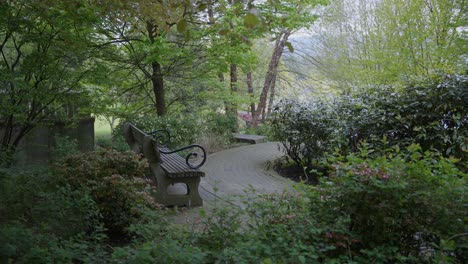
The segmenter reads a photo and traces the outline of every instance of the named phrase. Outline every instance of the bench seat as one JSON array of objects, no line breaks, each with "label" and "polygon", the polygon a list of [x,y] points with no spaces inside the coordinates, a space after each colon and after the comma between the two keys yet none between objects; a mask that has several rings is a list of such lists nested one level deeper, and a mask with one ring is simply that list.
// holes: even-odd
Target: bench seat
[{"label": "bench seat", "polygon": [[[202,206],[203,202],[198,190],[201,177],[206,174],[197,168],[202,166],[206,159],[206,154],[204,149],[198,145],[191,145],[175,151],[171,151],[168,147],[162,146],[157,142],[156,138],[145,133],[129,122],[124,125],[124,136],[131,149],[137,154],[142,154],[148,161],[150,174],[150,178],[156,186],[156,191],[154,195],[157,202],[167,206]],[[188,149],[196,147],[203,149],[203,161],[197,166],[193,166],[185,159],[174,152]],[[168,186],[179,183],[186,184],[187,193],[183,194],[168,194]]]},{"label": "bench seat", "polygon": [[[186,160],[177,154],[173,153],[171,154],[167,154],[161,153],[160,156],[162,161],[161,166],[167,174],[168,177],[173,178],[184,178],[202,177],[206,174],[198,169],[194,169],[187,167]],[[159,146],[159,149],[166,152],[172,151],[166,147]]]}]

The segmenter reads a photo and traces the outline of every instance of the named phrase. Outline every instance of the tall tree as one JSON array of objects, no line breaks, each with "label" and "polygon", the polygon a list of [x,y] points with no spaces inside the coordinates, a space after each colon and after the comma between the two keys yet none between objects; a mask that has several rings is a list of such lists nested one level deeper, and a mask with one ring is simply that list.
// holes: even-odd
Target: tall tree
[{"label": "tall tree", "polygon": [[126,92],[142,92],[146,94],[147,88],[151,87],[152,96],[148,98],[154,102],[154,108],[158,116],[162,116],[166,114],[169,103],[167,96],[167,78],[176,75],[176,71],[182,66],[186,66],[193,58],[192,50],[187,43],[194,36],[190,34],[190,24],[197,18],[196,14],[205,7],[196,2],[185,0],[166,1],[154,0],[146,0],[142,1],[125,1],[123,5],[112,10],[114,18],[107,31],[108,38],[117,40],[113,42],[118,46],[118,55],[113,58],[114,62],[120,64],[123,69],[130,70],[136,76],[135,80],[138,84],[131,85],[136,89],[126,89]]},{"label": "tall tree", "polygon": [[365,87],[377,84],[395,84],[410,78],[426,76],[439,72],[455,72],[466,69],[465,51],[466,43],[466,0],[416,0],[412,1],[396,0],[367,1],[361,0],[335,0],[324,15],[319,26],[315,32],[318,40],[313,47],[320,54],[314,58],[316,67],[328,78],[345,87]]},{"label": "tall tree", "polygon": [[257,108],[252,117],[254,121],[253,124],[255,125],[259,120],[260,115],[264,117],[268,93],[274,93],[275,82],[276,82],[277,71],[283,51],[286,45],[288,39],[291,33],[291,29],[286,29],[281,32],[279,37],[276,41],[265,78],[263,88],[261,93],[259,102]]},{"label": "tall tree", "polygon": [[96,22],[98,18],[92,7],[79,1],[52,1],[48,0],[34,1],[23,0],[21,1],[10,0],[0,2],[0,142],[0,153],[14,152],[23,138],[39,124],[50,118],[63,118],[69,114],[66,106],[72,104],[74,109],[83,109],[92,102],[91,91],[86,89],[81,82],[85,77],[89,77],[93,71],[93,64],[91,58],[96,57],[94,46],[97,41],[95,37]]},{"label": "tall tree", "polygon": [[[224,81],[223,73],[228,73],[229,77],[229,82],[228,84],[230,96],[225,98],[225,104],[226,114],[230,116],[234,119],[237,119],[239,92],[238,94],[240,84],[239,80],[243,70],[247,69],[255,56],[251,51],[252,40],[261,37],[264,30],[263,25],[259,24],[260,19],[249,12],[253,5],[253,1],[229,0],[231,1],[219,1],[215,4],[210,5],[209,16],[211,24],[210,31],[211,38],[208,44],[208,53],[214,65],[218,65],[219,80]],[[237,130],[237,125],[232,129]]]},{"label": "tall tree", "polygon": [[293,47],[288,40],[293,31],[298,30],[302,28],[311,26],[314,21],[318,18],[316,14],[312,10],[319,5],[327,4],[329,1],[321,0],[288,0],[286,1],[276,2],[272,5],[269,1],[258,6],[260,11],[264,14],[265,22],[268,26],[268,28],[275,41],[273,52],[269,63],[259,101],[257,107],[252,116],[252,125],[255,126],[260,122],[260,116],[264,116],[268,95],[274,89],[277,75],[277,71],[284,48],[287,47],[293,52]]}]

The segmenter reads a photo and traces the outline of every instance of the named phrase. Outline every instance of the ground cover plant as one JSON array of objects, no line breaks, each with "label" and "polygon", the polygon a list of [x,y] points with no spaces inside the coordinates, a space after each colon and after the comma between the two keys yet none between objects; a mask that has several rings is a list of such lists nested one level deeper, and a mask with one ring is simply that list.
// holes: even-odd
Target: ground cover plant
[{"label": "ground cover plant", "polygon": [[1,216],[0,259],[6,262],[32,263],[69,262],[133,263],[137,262],[174,263],[250,263],[255,262],[278,263],[340,263],[344,262],[367,263],[463,263],[467,260],[465,227],[467,175],[457,168],[455,159],[445,158],[433,152],[424,152],[419,145],[412,145],[404,150],[395,147],[387,149],[381,156],[370,156],[371,150],[365,147],[354,154],[328,156],[328,162],[333,165],[328,178],[322,180],[320,185],[302,185],[293,193],[245,196],[245,209],[219,207],[209,214],[201,212],[202,222],[192,226],[170,226],[165,219],[166,212],[149,201],[144,182],[131,180],[135,176],[141,175],[141,160],[129,153],[103,151],[87,156],[72,156],[60,164],[54,172],[39,171],[19,174],[1,171],[2,189],[0,207]]}]

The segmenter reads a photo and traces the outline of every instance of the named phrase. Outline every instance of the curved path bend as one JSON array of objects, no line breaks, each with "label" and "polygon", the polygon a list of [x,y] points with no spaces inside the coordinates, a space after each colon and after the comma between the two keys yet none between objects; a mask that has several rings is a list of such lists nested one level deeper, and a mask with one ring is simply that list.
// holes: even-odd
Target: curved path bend
[{"label": "curved path bend", "polygon": [[238,198],[245,195],[247,190],[255,190],[254,194],[248,191],[248,196],[275,192],[280,193],[291,190],[294,183],[290,180],[279,176],[272,168],[273,161],[283,155],[279,148],[278,143],[272,142],[264,143],[244,146],[230,149],[212,154],[208,156],[205,165],[200,169],[207,174],[201,180],[199,191],[204,203],[203,207],[197,207],[185,210],[184,214],[179,214],[175,216],[174,223],[182,224],[189,222],[196,221],[199,210],[209,211],[213,208],[231,206],[243,207],[243,203]]},{"label": "curved path bend", "polygon": [[279,150],[278,143],[272,142],[244,146],[230,149],[212,154],[208,156],[206,163],[201,169],[207,174],[201,181],[200,191],[203,199],[208,202],[216,198],[244,194],[245,190],[252,189],[259,193],[265,193],[282,192],[291,188],[293,182],[280,176],[272,169],[273,161],[282,156],[282,152]]}]

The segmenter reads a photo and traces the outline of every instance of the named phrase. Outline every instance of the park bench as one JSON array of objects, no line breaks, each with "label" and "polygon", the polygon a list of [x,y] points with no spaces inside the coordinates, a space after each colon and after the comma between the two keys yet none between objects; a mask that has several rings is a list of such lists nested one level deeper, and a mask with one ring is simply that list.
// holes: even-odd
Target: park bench
[{"label": "park bench", "polygon": [[[198,190],[201,177],[206,174],[199,170],[206,160],[206,152],[202,146],[194,144],[172,151],[164,145],[170,140],[170,133],[165,130],[158,130],[147,133],[143,132],[131,123],[127,122],[124,126],[124,136],[132,151],[138,154],[142,154],[148,160],[151,179],[155,181],[156,187],[155,197],[158,203],[168,206],[202,206],[203,202]],[[167,187],[178,183],[182,183],[186,185],[187,192],[184,194],[170,194]],[[187,155],[185,159],[176,153],[181,151],[195,149],[199,152],[192,151]],[[201,160],[197,165],[192,164],[194,158]],[[167,138],[167,142],[159,142],[163,138]]]}]

